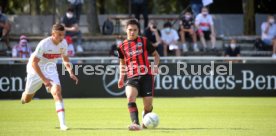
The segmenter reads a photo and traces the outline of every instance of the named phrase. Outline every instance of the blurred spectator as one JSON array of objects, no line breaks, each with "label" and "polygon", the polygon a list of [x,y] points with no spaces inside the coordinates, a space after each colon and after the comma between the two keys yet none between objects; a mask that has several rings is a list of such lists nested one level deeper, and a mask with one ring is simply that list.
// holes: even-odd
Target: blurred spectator
[{"label": "blurred spectator", "polygon": [[225,56],[236,57],[240,56],[240,48],[238,47],[235,39],[233,39],[230,41],[230,45],[226,48],[225,52]]},{"label": "blurred spectator", "polygon": [[144,34],[144,36],[147,37],[147,38],[152,44],[156,49],[160,56],[164,56],[164,51],[161,39],[161,33],[159,29],[158,31],[157,24],[155,21],[151,20],[148,25],[149,26],[145,29]]},{"label": "blurred spectator", "polygon": [[9,34],[11,27],[11,25],[7,17],[7,16],[2,13],[2,8],[0,5],[0,38],[1,42],[2,40],[4,41],[6,46],[9,52],[10,50],[11,52],[11,47],[9,45]]},{"label": "blurred spectator", "polygon": [[195,28],[194,24],[194,20],[191,13],[187,11],[187,13],[186,11],[182,17],[181,16],[180,25],[180,29],[179,34],[180,32],[180,37],[182,44],[182,48],[183,52],[187,52],[188,50],[186,42],[186,37],[191,38],[193,43],[193,49],[196,53],[197,52],[199,51],[197,44]]},{"label": "blurred spectator", "polygon": [[123,37],[120,35],[119,34],[116,38],[115,42],[112,44],[109,54],[111,56],[118,57],[118,53],[117,49],[120,44],[122,43]]},{"label": "blurred spectator", "polygon": [[[238,45],[237,44],[236,40],[234,39],[233,38],[230,42],[229,46],[225,49],[225,56],[228,57],[239,57],[240,55],[240,49]],[[227,60],[229,61],[236,62],[240,62],[240,60]]]},{"label": "blurred spectator", "polygon": [[202,10],[202,12],[196,16],[195,24],[197,28],[200,39],[204,49],[205,51],[207,48],[207,46],[206,41],[211,39],[212,49],[215,49],[216,40],[216,36],[214,28],[213,18],[212,17],[209,13],[207,8],[205,7],[203,7]]},{"label": "blurred spectator", "polygon": [[142,14],[144,19],[144,28],[146,28],[148,24],[148,18],[147,5],[147,3],[148,5],[147,0],[131,0],[131,5],[132,13],[134,13],[135,17],[139,22],[140,18],[140,14]]},{"label": "blurred spectator", "polygon": [[32,52],[31,48],[28,44],[27,37],[25,35],[21,35],[20,37],[19,44],[14,46],[12,50],[12,57],[19,58],[29,58]]},{"label": "blurred spectator", "polygon": [[65,28],[66,31],[65,36],[69,36],[74,37],[72,36],[77,36],[77,45],[78,43],[76,50],[77,48],[77,52],[83,52],[83,49],[81,45],[82,35],[81,31],[79,29],[78,22],[77,24],[77,19],[74,17],[73,10],[72,8],[68,8],[68,9],[65,16],[63,17],[62,22],[64,24]]},{"label": "blurred spectator", "polygon": [[112,35],[114,27],[113,23],[110,18],[109,16],[104,22],[102,28],[102,33],[105,35]]},{"label": "blurred spectator", "polygon": [[257,39],[257,42],[255,44],[256,48],[260,50],[273,50],[273,54],[272,57],[275,58],[276,58],[276,26],[274,18],[272,15],[269,15],[266,21],[262,23],[261,28],[262,33],[261,38],[261,40]]},{"label": "blurred spectator", "polygon": [[72,8],[74,12],[74,14],[77,20],[78,25],[80,21],[80,18],[82,10],[82,5],[84,1],[82,0],[69,0],[67,1],[71,4],[70,5]]},{"label": "blurred spectator", "polygon": [[66,36],[65,38],[67,42],[68,46],[67,51],[69,57],[74,57],[75,55],[75,51],[73,41],[71,37],[70,36]]},{"label": "blurred spectator", "polygon": [[195,17],[200,13],[203,6],[202,0],[190,0],[190,4],[194,17]]},{"label": "blurred spectator", "polygon": [[169,55],[168,54],[168,50],[174,52],[176,56],[180,56],[180,52],[179,47],[177,44],[178,39],[179,41],[179,35],[178,37],[177,31],[172,28],[172,24],[170,22],[166,22],[164,25],[164,27],[161,31],[161,37],[163,44],[164,57],[165,56]]}]

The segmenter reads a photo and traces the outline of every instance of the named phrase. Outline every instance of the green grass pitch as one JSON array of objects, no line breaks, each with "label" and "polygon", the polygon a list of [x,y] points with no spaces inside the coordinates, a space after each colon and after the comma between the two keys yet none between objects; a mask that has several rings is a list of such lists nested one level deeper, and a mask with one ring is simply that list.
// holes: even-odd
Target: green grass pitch
[{"label": "green grass pitch", "polygon": [[[80,136],[84,135],[91,136],[175,136],[276,136],[276,98],[266,98],[220,97],[216,98],[210,97],[196,97],[194,98],[154,98],[154,111],[159,115],[160,123],[156,129],[150,129],[134,132],[128,131],[127,126],[131,123],[127,107],[127,102],[125,98],[102,98],[80,99],[65,99],[66,122],[70,130],[64,132],[58,129],[58,123],[53,100],[51,99],[34,100],[28,104],[22,105],[19,100],[0,100],[0,136],[4,135],[11,136],[52,136],[56,135],[60,136],[67,135]],[[141,121],[142,102],[140,97],[137,102],[140,111],[139,116]]]}]

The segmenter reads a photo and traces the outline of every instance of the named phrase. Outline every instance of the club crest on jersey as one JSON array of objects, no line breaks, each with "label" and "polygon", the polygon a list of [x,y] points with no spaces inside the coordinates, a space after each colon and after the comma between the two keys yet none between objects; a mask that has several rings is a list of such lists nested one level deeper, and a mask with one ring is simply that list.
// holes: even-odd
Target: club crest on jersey
[{"label": "club crest on jersey", "polygon": [[141,41],[140,43],[139,41],[136,45],[137,47],[141,47],[142,45]]}]

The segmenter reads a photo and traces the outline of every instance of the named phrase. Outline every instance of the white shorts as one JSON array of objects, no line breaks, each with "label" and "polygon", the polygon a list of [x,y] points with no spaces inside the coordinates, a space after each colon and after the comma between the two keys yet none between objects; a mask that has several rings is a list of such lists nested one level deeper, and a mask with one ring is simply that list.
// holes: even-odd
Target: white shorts
[{"label": "white shorts", "polygon": [[[24,93],[27,94],[33,94],[40,89],[43,83],[42,79],[36,74],[34,74],[28,73],[27,75],[26,86],[25,84],[25,89]],[[58,74],[56,74],[48,75],[44,73],[44,76],[49,79],[52,80],[52,82],[51,80],[52,85],[60,85],[60,82]]]}]

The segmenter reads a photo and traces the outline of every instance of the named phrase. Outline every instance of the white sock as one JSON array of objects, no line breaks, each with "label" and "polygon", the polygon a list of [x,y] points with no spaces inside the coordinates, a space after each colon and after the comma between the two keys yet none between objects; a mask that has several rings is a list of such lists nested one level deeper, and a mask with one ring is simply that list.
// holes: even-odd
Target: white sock
[{"label": "white sock", "polygon": [[65,117],[64,106],[63,102],[58,101],[58,102],[55,103],[56,109],[56,110],[60,124],[60,126],[65,126]]}]

